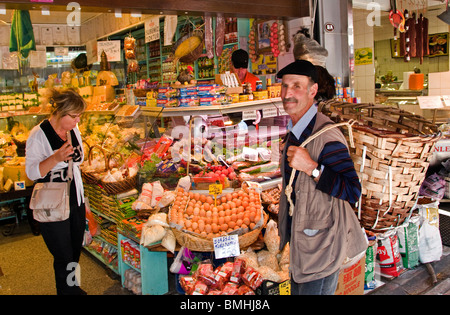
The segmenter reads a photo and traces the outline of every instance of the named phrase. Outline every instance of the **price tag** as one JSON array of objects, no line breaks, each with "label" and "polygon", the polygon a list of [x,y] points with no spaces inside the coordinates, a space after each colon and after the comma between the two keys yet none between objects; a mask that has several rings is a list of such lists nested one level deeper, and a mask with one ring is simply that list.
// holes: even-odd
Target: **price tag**
[{"label": "price tag", "polygon": [[285,111],[283,107],[281,106],[278,108],[279,112],[279,116],[289,115],[285,112]]},{"label": "price tag", "polygon": [[234,257],[239,256],[240,254],[239,242],[238,235],[225,235],[227,236],[216,237],[218,238],[213,238],[213,239],[215,258],[219,259],[223,258]]},{"label": "price tag", "polygon": [[264,108],[263,111],[263,118],[267,118],[274,117],[278,116],[278,112],[276,107],[272,107],[270,108]]},{"label": "price tag", "polygon": [[247,111],[243,111],[242,114],[242,120],[256,120],[257,118],[256,110],[249,110]]},{"label": "price tag", "polygon": [[419,105],[421,109],[433,109],[442,108],[443,106],[443,104],[440,96],[418,96],[417,98]]},{"label": "price tag", "polygon": [[212,195],[216,196],[222,194],[222,188],[223,190],[222,184],[212,184],[210,185],[209,186],[209,194]]},{"label": "price tag", "polygon": [[222,194],[222,190],[223,188],[222,184],[213,184],[209,185],[209,194],[214,196],[215,206],[217,206],[217,195],[218,195]]}]

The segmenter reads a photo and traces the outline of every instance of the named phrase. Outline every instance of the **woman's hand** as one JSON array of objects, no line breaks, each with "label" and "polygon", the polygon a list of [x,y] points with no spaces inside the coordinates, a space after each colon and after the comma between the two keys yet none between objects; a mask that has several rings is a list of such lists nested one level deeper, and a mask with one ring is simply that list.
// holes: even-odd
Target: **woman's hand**
[{"label": "woman's hand", "polygon": [[286,152],[288,163],[289,161],[289,166],[297,170],[305,173],[309,176],[311,176],[313,170],[318,167],[318,163],[313,160],[310,156],[306,148],[298,147],[294,146],[290,146]]},{"label": "woman's hand", "polygon": [[55,152],[54,154],[54,158],[57,163],[70,160],[71,158],[72,160],[72,155],[74,154],[74,150],[72,146],[69,142],[65,142],[60,149]]}]

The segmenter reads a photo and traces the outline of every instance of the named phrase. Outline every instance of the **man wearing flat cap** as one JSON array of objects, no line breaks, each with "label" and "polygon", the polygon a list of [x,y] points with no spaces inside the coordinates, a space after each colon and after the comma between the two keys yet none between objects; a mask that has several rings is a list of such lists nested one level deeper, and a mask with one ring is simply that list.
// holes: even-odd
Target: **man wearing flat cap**
[{"label": "man wearing flat cap", "polygon": [[[315,99],[318,88],[318,76],[315,66],[305,60],[296,60],[278,72],[277,77],[282,79],[282,87],[281,96],[284,108],[291,119],[288,126],[289,132],[284,146],[281,170],[283,177],[283,190],[281,195],[278,220],[281,250],[289,241],[290,252],[291,294],[330,295],[335,294],[340,269],[358,261],[366,253],[367,241],[352,207],[359,199],[361,192],[361,186],[347,147],[347,142],[339,128],[333,128],[321,134],[303,148],[299,146],[308,138],[333,123],[328,117],[318,111]],[[290,180],[292,169],[296,171],[292,186],[293,190],[290,196],[294,206],[291,208],[284,191]]]}]

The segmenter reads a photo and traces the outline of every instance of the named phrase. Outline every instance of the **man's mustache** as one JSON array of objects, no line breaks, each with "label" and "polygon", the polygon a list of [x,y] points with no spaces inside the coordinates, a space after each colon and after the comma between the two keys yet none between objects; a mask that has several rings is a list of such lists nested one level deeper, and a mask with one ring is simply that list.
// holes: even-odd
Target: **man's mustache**
[{"label": "man's mustache", "polygon": [[297,102],[297,99],[292,97],[288,98],[283,98],[283,102]]}]

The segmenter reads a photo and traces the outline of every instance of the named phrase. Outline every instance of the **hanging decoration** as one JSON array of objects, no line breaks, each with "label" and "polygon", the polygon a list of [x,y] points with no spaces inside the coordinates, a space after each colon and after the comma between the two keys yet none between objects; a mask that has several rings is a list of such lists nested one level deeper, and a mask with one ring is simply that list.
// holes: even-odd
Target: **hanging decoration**
[{"label": "hanging decoration", "polygon": [[13,10],[12,15],[10,38],[9,51],[12,52],[17,52],[19,68],[20,73],[28,61],[29,52],[36,49],[35,39],[34,35],[30,15],[28,10]]}]

